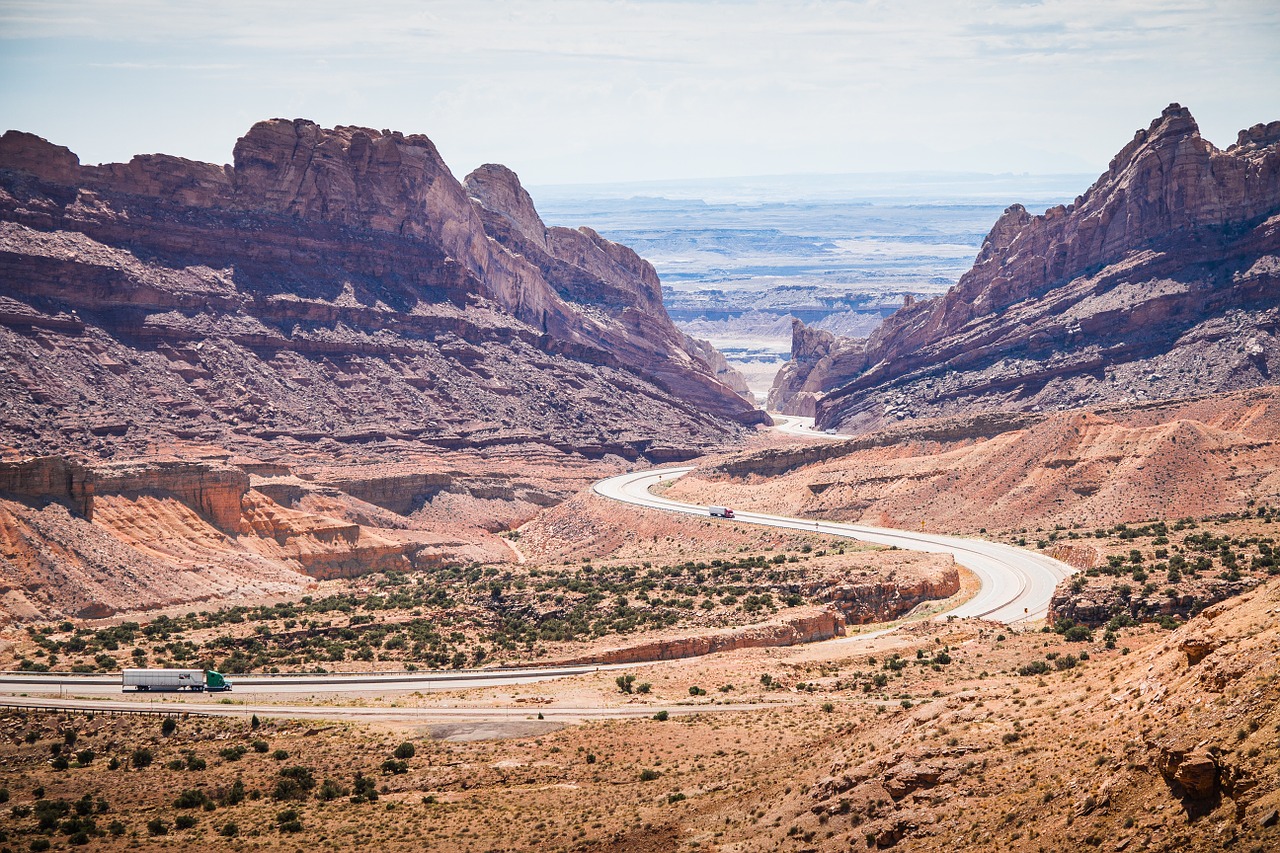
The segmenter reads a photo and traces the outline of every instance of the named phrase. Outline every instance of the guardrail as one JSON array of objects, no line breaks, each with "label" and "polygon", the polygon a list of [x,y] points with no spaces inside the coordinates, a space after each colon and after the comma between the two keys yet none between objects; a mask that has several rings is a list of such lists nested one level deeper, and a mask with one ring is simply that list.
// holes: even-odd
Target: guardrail
[{"label": "guardrail", "polygon": [[31,711],[60,714],[83,714],[90,717],[103,716],[143,715],[180,718],[188,716],[224,716],[216,712],[185,708],[181,709],[87,708],[75,706],[56,706],[33,703],[28,704],[12,700],[0,701],[0,710],[8,711],[12,710]]}]

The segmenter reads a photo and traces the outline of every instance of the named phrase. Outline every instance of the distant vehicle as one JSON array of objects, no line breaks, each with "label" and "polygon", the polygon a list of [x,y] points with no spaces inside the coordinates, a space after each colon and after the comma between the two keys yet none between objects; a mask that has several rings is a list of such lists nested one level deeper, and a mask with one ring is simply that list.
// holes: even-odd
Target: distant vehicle
[{"label": "distant vehicle", "polygon": [[180,691],[205,692],[228,691],[232,689],[232,684],[216,671],[199,669],[123,669],[122,674],[122,690],[169,692]]},{"label": "distant vehicle", "polygon": [[709,509],[709,515],[712,517],[726,518],[730,519],[735,518],[734,512],[731,508],[720,506],[711,506]]}]

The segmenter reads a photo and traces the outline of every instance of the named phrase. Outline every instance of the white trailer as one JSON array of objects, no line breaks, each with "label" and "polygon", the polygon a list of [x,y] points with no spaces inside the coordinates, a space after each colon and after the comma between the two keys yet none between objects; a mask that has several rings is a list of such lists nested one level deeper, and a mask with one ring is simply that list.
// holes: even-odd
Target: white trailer
[{"label": "white trailer", "polygon": [[205,671],[201,669],[123,669],[122,674],[122,690],[149,691],[188,691],[203,692],[205,688]]},{"label": "white trailer", "polygon": [[734,511],[730,508],[722,506],[711,506],[709,509],[709,515],[715,517],[731,519],[735,517]]}]

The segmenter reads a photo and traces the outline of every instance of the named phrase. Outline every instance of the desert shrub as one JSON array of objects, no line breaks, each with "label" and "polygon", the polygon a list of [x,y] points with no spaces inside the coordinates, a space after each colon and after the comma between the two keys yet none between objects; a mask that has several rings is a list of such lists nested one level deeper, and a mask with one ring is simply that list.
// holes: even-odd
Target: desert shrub
[{"label": "desert shrub", "polygon": [[1060,671],[1064,671],[1075,667],[1079,660],[1073,655],[1068,654],[1057,658],[1054,662],[1055,667]]},{"label": "desert shrub", "polygon": [[258,739],[251,742],[251,746],[254,751],[258,753],[264,754],[269,751],[269,745],[267,741]]},{"label": "desert shrub", "polygon": [[154,836],[165,835],[168,833],[169,827],[166,822],[159,818],[154,818],[147,823],[147,829],[149,833]]},{"label": "desert shrub", "polygon": [[247,751],[245,747],[241,745],[234,745],[221,749],[219,755],[226,761],[239,761]]},{"label": "desert shrub", "polygon": [[319,800],[324,801],[331,801],[348,795],[348,790],[338,782],[331,778],[326,778],[319,788],[316,795]]},{"label": "desert shrub", "polygon": [[107,830],[112,836],[117,837],[121,836],[126,832],[127,828],[120,820],[114,820],[108,825]]},{"label": "desert shrub", "polygon": [[92,763],[96,756],[96,753],[91,749],[84,749],[77,753],[76,758],[78,762],[81,766],[86,766]]},{"label": "desert shrub", "polygon": [[369,802],[375,802],[378,798],[377,785],[373,778],[364,776],[361,772],[357,772],[354,777],[353,782],[353,794],[350,800],[354,803]]},{"label": "desert shrub", "polygon": [[173,717],[165,717],[161,725],[161,734],[165,736],[173,735],[177,727],[177,723]]},{"label": "desert shrub", "polygon": [[645,768],[640,771],[639,777],[640,781],[653,781],[660,778],[661,774],[659,771],[649,768]]},{"label": "desert shrub", "polygon": [[230,806],[237,805],[245,799],[245,789],[242,779],[236,779],[230,787],[218,796],[218,802],[225,806]]},{"label": "desert shrub", "polygon": [[219,834],[225,837],[236,837],[239,833],[239,829],[237,824],[233,821],[227,823],[219,829]]},{"label": "desert shrub", "polygon": [[39,799],[34,805],[34,812],[40,831],[49,831],[55,828],[61,820],[71,809],[71,804],[62,799],[54,800]]},{"label": "desert shrub", "polygon": [[195,826],[197,822],[197,818],[193,815],[189,814],[180,814],[175,819],[175,827],[180,830],[185,829],[189,829]]},{"label": "desert shrub", "polygon": [[408,765],[406,761],[388,758],[381,764],[380,769],[383,774],[403,774],[408,772]]},{"label": "desert shrub", "polygon": [[669,712],[665,710],[661,710],[654,714],[653,719],[657,721],[667,721],[669,718]]},{"label": "desert shrub", "polygon": [[283,768],[279,773],[279,777],[273,790],[273,798],[278,800],[305,799],[316,786],[315,779],[308,768],[297,766]]},{"label": "desert shrub", "polygon": [[396,759],[409,759],[414,757],[416,753],[416,748],[412,742],[402,742],[395,750],[393,754]]},{"label": "desert shrub", "polygon": [[1050,668],[1047,662],[1043,660],[1036,660],[1020,666],[1017,671],[1020,676],[1040,675],[1050,672]]},{"label": "desert shrub", "polygon": [[143,747],[134,750],[130,759],[132,766],[138,769],[144,768],[150,765],[153,760],[153,756],[151,752],[148,748]]},{"label": "desert shrub", "polygon": [[39,837],[32,840],[29,846],[29,850],[38,852],[39,851],[48,851],[51,847],[50,839]]},{"label": "desert shrub", "polygon": [[621,693],[630,694],[633,692],[633,685],[637,677],[632,674],[627,674],[615,677],[615,682]]},{"label": "desert shrub", "polygon": [[651,683],[646,682],[636,685],[635,689],[636,693],[643,694],[649,694],[651,691]]},{"label": "desert shrub", "polygon": [[272,754],[272,758],[277,761],[283,761],[289,758],[289,752],[283,749],[277,749]]},{"label": "desert shrub", "polygon": [[190,789],[182,792],[174,801],[174,807],[180,809],[201,808],[210,800],[204,791],[196,789]]}]

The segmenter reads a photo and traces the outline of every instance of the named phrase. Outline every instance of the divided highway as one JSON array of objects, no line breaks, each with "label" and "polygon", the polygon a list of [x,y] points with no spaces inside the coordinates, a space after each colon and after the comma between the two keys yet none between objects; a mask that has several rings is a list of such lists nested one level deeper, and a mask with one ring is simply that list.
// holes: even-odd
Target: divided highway
[{"label": "divided highway", "polygon": [[[734,521],[852,538],[872,543],[920,551],[952,554],[958,564],[972,571],[980,580],[981,588],[973,598],[947,613],[960,617],[980,617],[1011,624],[1046,618],[1051,597],[1057,584],[1075,571],[1070,566],[1046,556],[1005,544],[967,538],[817,520],[810,520],[738,511]],[[705,517],[710,516],[708,507],[684,503],[652,494],[649,490],[655,485],[673,480],[691,471],[693,467],[677,467],[625,474],[599,482],[592,488],[598,495],[630,504]]]}]

